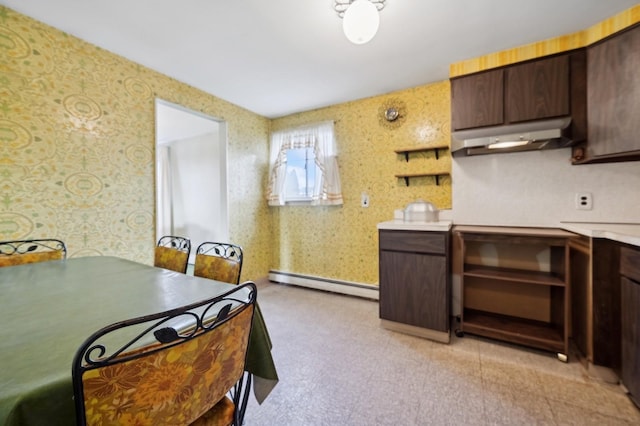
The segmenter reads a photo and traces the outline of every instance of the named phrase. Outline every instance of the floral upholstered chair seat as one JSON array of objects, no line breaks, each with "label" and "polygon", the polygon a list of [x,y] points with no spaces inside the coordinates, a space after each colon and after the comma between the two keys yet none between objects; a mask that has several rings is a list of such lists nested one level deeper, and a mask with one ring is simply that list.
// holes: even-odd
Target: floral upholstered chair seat
[{"label": "floral upholstered chair seat", "polygon": [[42,262],[56,260],[61,260],[66,258],[66,246],[62,241],[54,239],[43,239],[41,240],[21,240],[0,242],[0,267]]},{"label": "floral upholstered chair seat", "polygon": [[[81,399],[86,425],[139,426],[166,426],[193,425],[198,426],[235,424],[237,419],[236,401],[232,401],[227,395],[243,376],[254,308],[253,301],[237,313],[222,318],[220,324],[208,325],[202,320],[195,333],[186,340],[171,337],[168,342],[144,346],[140,348],[123,352],[103,365],[80,370],[77,363],[85,363],[85,356],[92,357],[99,347],[97,339],[79,351],[74,362],[74,394]],[[77,408],[81,401],[76,401]]]},{"label": "floral upholstered chair seat", "polygon": [[187,269],[188,262],[191,246],[190,240],[184,237],[168,236],[162,236],[159,240],[155,248],[154,255],[154,266],[178,272],[185,273]]},{"label": "floral upholstered chair seat", "polygon": [[156,247],[154,254],[154,266],[161,267],[170,270],[185,273],[189,255],[188,253],[171,248],[163,247]]},{"label": "floral upholstered chair seat", "polygon": [[240,264],[233,260],[201,254],[197,254],[194,269],[194,275],[229,283],[239,283]]},{"label": "floral upholstered chair seat", "polygon": [[208,242],[204,242],[197,247],[196,256],[193,275],[234,284],[239,284],[241,274],[243,258],[243,252],[241,247],[230,243]]}]

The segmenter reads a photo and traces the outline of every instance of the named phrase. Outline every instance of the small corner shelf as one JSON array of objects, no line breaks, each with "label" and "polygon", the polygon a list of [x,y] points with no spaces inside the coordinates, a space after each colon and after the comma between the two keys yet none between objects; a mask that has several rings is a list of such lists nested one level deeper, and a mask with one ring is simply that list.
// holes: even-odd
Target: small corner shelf
[{"label": "small corner shelf", "polygon": [[439,160],[439,150],[448,150],[450,146],[446,145],[439,145],[437,146],[413,147],[397,149],[394,151],[398,154],[403,154],[407,163],[409,160],[409,154],[415,152],[425,152],[433,150],[435,153],[435,158]]},{"label": "small corner shelf", "polygon": [[395,176],[398,178],[403,178],[405,181],[406,186],[409,186],[409,182],[410,178],[419,177],[426,177],[431,176],[435,177],[436,185],[439,185],[441,175],[442,176],[447,176],[451,175],[447,172],[434,172],[428,173],[403,174],[396,174]]}]

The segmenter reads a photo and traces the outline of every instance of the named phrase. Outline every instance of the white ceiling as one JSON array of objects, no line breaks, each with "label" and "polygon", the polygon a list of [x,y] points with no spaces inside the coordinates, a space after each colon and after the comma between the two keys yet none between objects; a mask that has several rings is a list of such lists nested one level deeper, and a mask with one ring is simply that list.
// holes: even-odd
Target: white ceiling
[{"label": "white ceiling", "polygon": [[1,4],[146,66],[266,117],[272,118],[448,79],[449,64],[493,52],[585,29],[636,4],[635,0],[387,0],[387,5],[380,13],[380,28],[375,38],[366,45],[352,45],[342,34],[342,21],[333,10],[333,0],[0,0]]}]

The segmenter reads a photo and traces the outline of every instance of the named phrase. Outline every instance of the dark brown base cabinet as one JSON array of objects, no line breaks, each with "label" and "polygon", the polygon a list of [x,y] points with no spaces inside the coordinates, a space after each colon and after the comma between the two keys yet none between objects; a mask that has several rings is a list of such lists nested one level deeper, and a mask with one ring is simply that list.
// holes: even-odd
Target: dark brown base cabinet
[{"label": "dark brown base cabinet", "polygon": [[585,237],[571,239],[569,256],[570,262],[570,281],[572,304],[572,338],[579,359],[591,376],[610,383],[618,383],[621,366],[621,331],[620,304],[621,300],[620,289],[620,243],[608,239]]},{"label": "dark brown base cabinet", "polygon": [[634,249],[622,246],[621,251],[621,337],[622,367],[621,378],[623,385],[627,388],[629,395],[636,405],[640,408],[640,249]]},{"label": "dark brown base cabinet", "polygon": [[459,239],[462,249],[457,270],[462,271],[462,304],[459,328],[455,331],[458,337],[468,333],[549,351],[555,352],[560,360],[567,361],[569,350],[570,303],[568,263],[568,241],[576,235],[558,229],[536,228],[520,228],[477,226],[455,226],[454,236]]},{"label": "dark brown base cabinet", "polygon": [[380,288],[379,313],[382,325],[386,328],[419,336],[446,343],[449,343],[450,301],[449,232],[386,230],[380,229],[379,234],[379,272]]}]

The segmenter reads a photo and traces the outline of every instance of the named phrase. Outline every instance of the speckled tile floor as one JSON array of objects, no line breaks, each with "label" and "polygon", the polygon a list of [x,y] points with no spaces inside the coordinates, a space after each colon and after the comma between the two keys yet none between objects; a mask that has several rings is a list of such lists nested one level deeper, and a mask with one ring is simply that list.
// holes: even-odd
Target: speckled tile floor
[{"label": "speckled tile floor", "polygon": [[251,397],[245,420],[246,426],[368,425],[640,425],[640,412],[618,386],[590,379],[575,358],[566,364],[557,360],[553,354],[526,349],[470,336],[459,338],[452,336],[452,343],[445,345],[382,329],[379,325],[378,302],[285,285],[261,283],[258,299],[273,342],[273,354],[281,381],[261,406]]}]

